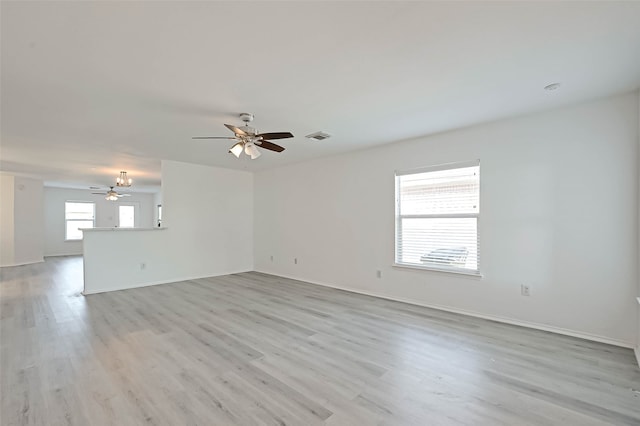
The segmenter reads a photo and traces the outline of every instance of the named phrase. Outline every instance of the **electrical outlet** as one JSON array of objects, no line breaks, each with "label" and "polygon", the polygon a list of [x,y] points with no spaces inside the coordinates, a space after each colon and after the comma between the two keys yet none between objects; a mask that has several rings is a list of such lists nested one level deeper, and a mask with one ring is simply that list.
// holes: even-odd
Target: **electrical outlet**
[{"label": "electrical outlet", "polygon": [[298,259],[296,258],[294,258],[294,264],[297,264],[298,263]]},{"label": "electrical outlet", "polygon": [[529,285],[523,284],[521,286],[521,295],[524,296],[530,296],[531,294],[531,288]]},{"label": "electrical outlet", "polygon": [[381,270],[377,270],[376,273],[377,278],[381,278],[382,277],[382,273]]}]

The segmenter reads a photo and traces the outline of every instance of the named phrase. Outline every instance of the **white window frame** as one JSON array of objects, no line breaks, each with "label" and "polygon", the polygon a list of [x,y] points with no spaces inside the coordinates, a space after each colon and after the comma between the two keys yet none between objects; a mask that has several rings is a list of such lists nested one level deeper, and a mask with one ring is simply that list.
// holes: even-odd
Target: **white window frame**
[{"label": "white window frame", "polygon": [[95,228],[96,222],[96,202],[85,201],[65,200],[64,209],[65,228],[64,229],[64,241],[71,242],[82,241],[84,237],[76,238],[70,238],[72,239],[67,238],[67,231],[69,222],[86,222],[86,219],[67,219],[67,213],[66,204],[68,203],[81,204],[79,203],[86,204],[91,204],[93,207],[93,211],[92,228]]},{"label": "white window frame", "polygon": [[[449,163],[408,170],[395,170],[395,227],[394,250],[394,261],[393,265],[397,267],[449,273],[460,274],[478,277],[482,277],[480,270],[480,209],[475,213],[453,214],[422,214],[402,215],[400,201],[400,181],[399,177],[408,175],[470,167],[480,167],[480,160],[475,160],[463,162]],[[400,242],[402,235],[402,218],[476,218],[477,225],[476,230],[477,263],[476,270],[444,265],[438,266],[432,266],[410,263],[403,263],[398,261]],[[479,186],[479,198],[482,193]],[[479,172],[479,184],[481,181],[481,177]]]}]

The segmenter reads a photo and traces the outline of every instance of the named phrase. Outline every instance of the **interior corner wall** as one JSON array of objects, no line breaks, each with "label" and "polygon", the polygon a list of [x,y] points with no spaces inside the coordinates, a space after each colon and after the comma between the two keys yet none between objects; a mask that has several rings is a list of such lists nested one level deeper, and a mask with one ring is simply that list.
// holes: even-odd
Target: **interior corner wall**
[{"label": "interior corner wall", "polygon": [[93,231],[85,233],[84,242],[85,294],[89,294],[249,271],[253,269],[253,175],[247,172],[162,160],[162,183],[163,229],[147,231]]},{"label": "interior corner wall", "polygon": [[118,215],[117,206],[121,203],[135,203],[136,209],[136,227],[149,228],[154,226],[154,211],[153,204],[154,194],[148,193],[134,193],[129,197],[123,198],[118,201],[107,201],[104,196],[94,195],[88,190],[51,187],[44,187],[44,221],[45,225],[44,238],[44,256],[54,256],[77,255],[82,254],[83,246],[83,241],[65,241],[65,202],[72,201],[94,202],[96,206],[96,227],[114,227],[118,225]]},{"label": "interior corner wall", "polygon": [[174,248],[188,258],[188,262],[183,273],[198,276],[218,275],[253,270],[253,175],[247,172],[166,160],[162,162],[162,187],[163,227],[166,227]]},{"label": "interior corner wall", "polygon": [[[564,108],[486,124],[338,156],[320,159],[255,173],[255,270],[373,295],[584,337],[629,347],[636,346],[636,295],[638,288],[638,93],[634,92]],[[483,279],[450,274],[394,267],[394,171],[476,159],[481,160],[480,267]],[[528,284],[532,288],[529,298],[520,295],[520,284]]]}]

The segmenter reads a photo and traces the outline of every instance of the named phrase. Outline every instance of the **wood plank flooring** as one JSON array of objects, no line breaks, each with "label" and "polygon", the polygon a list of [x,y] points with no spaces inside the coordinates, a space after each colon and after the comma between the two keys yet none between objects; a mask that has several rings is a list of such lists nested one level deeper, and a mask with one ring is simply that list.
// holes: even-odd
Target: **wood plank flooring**
[{"label": "wood plank flooring", "polygon": [[1,425],[486,425],[640,425],[640,373],[631,350],[340,291],[258,273],[247,273],[82,297],[82,261],[79,257],[51,258],[41,264],[0,270],[0,323]]}]

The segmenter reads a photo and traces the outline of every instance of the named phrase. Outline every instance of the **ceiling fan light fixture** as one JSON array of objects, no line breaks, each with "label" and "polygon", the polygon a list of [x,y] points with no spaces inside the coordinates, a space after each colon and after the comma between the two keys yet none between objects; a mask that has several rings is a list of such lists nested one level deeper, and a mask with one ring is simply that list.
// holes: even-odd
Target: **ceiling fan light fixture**
[{"label": "ceiling fan light fixture", "polygon": [[255,159],[257,158],[261,155],[260,153],[253,142],[249,142],[245,144],[245,153],[251,157],[251,159]]},{"label": "ceiling fan light fixture", "polygon": [[118,199],[117,195],[115,193],[109,192],[106,198],[105,196],[105,199],[109,201],[117,201]]},{"label": "ceiling fan light fixture", "polygon": [[230,148],[230,152],[236,156],[238,159],[241,154],[243,150],[243,144],[240,142],[238,142]]},{"label": "ceiling fan light fixture", "polygon": [[244,150],[245,154],[250,155],[251,155],[252,149],[254,147],[253,143],[248,142],[250,143],[245,143],[244,148]]},{"label": "ceiling fan light fixture", "polygon": [[127,176],[127,172],[125,171],[121,171],[118,178],[116,180],[116,186],[121,187],[130,187],[132,184],[132,179],[128,178]]}]

